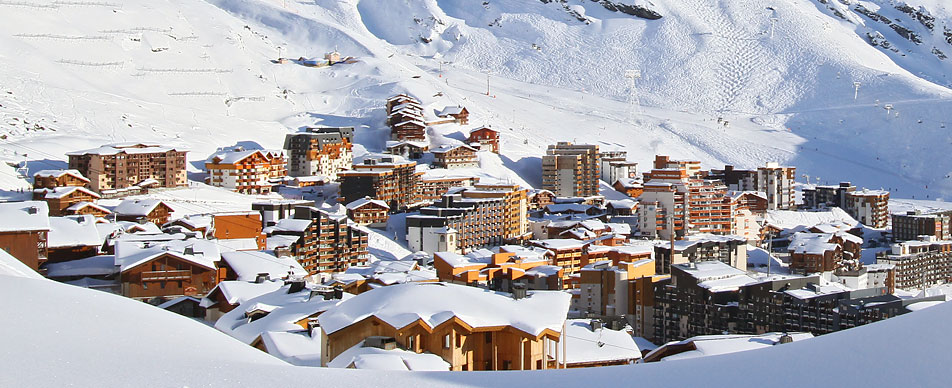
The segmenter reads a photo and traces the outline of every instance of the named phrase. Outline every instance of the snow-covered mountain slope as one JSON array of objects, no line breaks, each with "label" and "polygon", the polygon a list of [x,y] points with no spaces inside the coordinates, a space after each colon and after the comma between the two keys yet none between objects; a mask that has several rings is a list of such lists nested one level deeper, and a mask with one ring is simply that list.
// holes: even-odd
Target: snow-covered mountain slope
[{"label": "snow-covered mountain slope", "polygon": [[[31,169],[62,167],[65,151],[121,140],[158,141],[192,148],[191,160],[199,161],[218,147],[238,143],[278,147],[285,132],[307,124],[356,125],[358,152],[380,150],[388,134],[383,122],[383,98],[404,90],[421,98],[429,110],[462,103],[470,109],[473,125],[490,124],[503,131],[501,159],[483,161],[490,175],[512,180],[510,169],[530,184],[539,185],[540,157],[546,145],[561,140],[597,143],[607,149],[628,149],[632,159],[646,165],[656,153],[700,160],[710,167],[728,163],[750,168],[770,160],[798,165],[801,173],[828,183],[849,178],[860,186],[892,188],[896,197],[952,197],[952,159],[942,157],[952,146],[946,120],[951,124],[952,92],[948,89],[949,59],[939,59],[928,44],[952,54],[952,44],[942,40],[951,13],[937,0],[909,0],[911,7],[923,6],[934,19],[932,30],[886,1],[783,0],[766,5],[757,1],[708,1],[463,0],[294,2],[274,0],[162,0],[120,2],[0,1],[0,146],[11,161],[29,160]],[[319,57],[335,48],[358,62],[321,68],[272,63],[278,57]],[[898,29],[856,11],[860,4],[921,35],[922,44],[898,40]],[[664,16],[654,21],[611,10],[606,4],[639,4]],[[445,124],[433,129],[438,142],[460,141],[468,129]],[[869,43],[869,31],[880,31],[900,52]],[[635,89],[629,87],[626,70],[640,70]],[[861,82],[856,100],[854,82]]]},{"label": "snow-covered mountain slope", "polygon": [[[9,313],[0,316],[0,327],[6,335],[0,352],[0,386],[60,387],[65,386],[172,386],[187,387],[295,386],[306,380],[309,386],[355,387],[376,386],[516,386],[630,385],[633,380],[646,385],[681,386],[802,386],[805,371],[822,378],[824,386],[946,386],[952,377],[944,354],[952,344],[945,322],[952,317],[952,304],[946,303],[909,314],[804,341],[757,350],[712,357],[640,365],[523,372],[396,372],[326,368],[294,367],[193,320],[138,302],[103,292],[71,286],[44,279],[22,277],[0,270],[0,308]],[[891,355],[888,368],[882,366],[884,355]],[[0,269],[6,259],[0,256]]]}]

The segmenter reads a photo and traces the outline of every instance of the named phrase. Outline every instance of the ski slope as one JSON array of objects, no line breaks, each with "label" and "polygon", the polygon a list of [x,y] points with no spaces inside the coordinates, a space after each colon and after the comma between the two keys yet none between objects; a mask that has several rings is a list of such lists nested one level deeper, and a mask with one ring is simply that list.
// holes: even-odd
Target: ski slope
[{"label": "ski slope", "polygon": [[[546,146],[560,140],[599,144],[604,149],[624,149],[645,169],[656,153],[700,161],[709,168],[729,164],[748,169],[772,160],[793,165],[814,184],[850,180],[859,186],[890,189],[897,198],[934,199],[952,196],[952,159],[942,157],[952,146],[952,136],[944,125],[952,123],[952,93],[948,88],[949,63],[928,52],[934,46],[952,54],[941,33],[952,18],[942,1],[916,0],[936,19],[931,34],[884,1],[859,1],[835,14],[833,2],[781,0],[767,6],[754,0],[712,2],[700,0],[642,2],[664,16],[651,21],[612,11],[595,2],[576,0],[550,2],[506,0],[480,2],[463,0],[295,2],[272,0],[172,0],[113,2],[63,2],[33,0],[0,2],[0,157],[12,163],[26,163],[29,170],[65,167],[65,152],[117,141],[150,141],[190,148],[190,178],[201,179],[201,160],[219,147],[238,144],[277,149],[286,133],[307,125],[355,125],[357,154],[381,151],[387,138],[382,100],[403,91],[421,98],[429,114],[448,105],[464,105],[470,110],[472,126],[442,125],[431,128],[436,141],[460,141],[475,125],[491,125],[502,132],[502,153],[498,160],[483,158],[481,171],[488,176],[539,186],[541,158]],[[277,57],[319,57],[334,49],[357,62],[319,68],[273,63]],[[862,4],[930,39],[919,45],[901,39],[892,28],[854,11]],[[868,44],[868,32],[880,32],[899,52]],[[628,87],[625,70],[641,70],[634,90]],[[3,190],[22,188],[6,179]],[[862,82],[854,100],[854,82]]]}]

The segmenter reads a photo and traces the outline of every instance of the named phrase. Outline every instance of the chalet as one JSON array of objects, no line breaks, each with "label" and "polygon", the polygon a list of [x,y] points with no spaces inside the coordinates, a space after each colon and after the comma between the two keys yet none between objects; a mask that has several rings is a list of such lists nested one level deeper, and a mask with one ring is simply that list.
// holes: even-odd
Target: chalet
[{"label": "chalet", "polygon": [[468,119],[469,115],[468,111],[465,107],[459,106],[447,106],[441,111],[437,113],[437,116],[441,118],[446,119],[452,118],[456,124],[463,125],[468,125],[469,121]]},{"label": "chalet", "polygon": [[269,279],[279,279],[298,278],[307,276],[307,271],[293,258],[286,256],[277,257],[272,253],[265,251],[236,251],[232,252],[224,252],[220,255],[222,260],[218,263],[220,277],[219,282],[236,280],[250,282],[256,281],[260,276],[265,276]]},{"label": "chalet", "polygon": [[609,215],[614,216],[629,216],[636,215],[637,208],[638,206],[638,202],[630,199],[625,199],[623,200],[609,200],[606,206]]},{"label": "chalet", "polygon": [[629,178],[620,178],[614,182],[612,186],[615,190],[624,194],[632,198],[637,198],[643,193],[644,189],[643,184],[639,181],[635,179]]},{"label": "chalet", "polygon": [[346,205],[347,213],[348,217],[356,223],[362,225],[373,227],[386,227],[388,219],[390,207],[383,201],[371,199],[369,196],[352,202]]},{"label": "chalet", "polygon": [[285,152],[278,150],[246,150],[242,147],[233,147],[235,148],[221,150],[209,156],[205,161],[205,168],[209,175],[205,182],[212,186],[221,187],[245,194],[266,194],[271,192],[272,186],[269,180],[281,178],[287,176]]},{"label": "chalet", "polygon": [[419,159],[423,157],[425,152],[429,150],[429,146],[428,143],[419,141],[387,141],[385,153],[395,155],[399,155],[409,159]]},{"label": "chalet", "polygon": [[91,182],[77,170],[73,169],[62,169],[60,170],[43,170],[39,171],[34,174],[34,189],[52,189],[57,187],[86,186]]},{"label": "chalet", "polygon": [[468,144],[479,144],[479,149],[493,152],[499,154],[499,132],[484,126],[470,131],[467,141]]},{"label": "chalet", "polygon": [[408,119],[391,125],[391,140],[399,140],[426,141],[426,125],[422,120],[414,118],[408,118]]},{"label": "chalet", "polygon": [[65,215],[91,215],[98,218],[102,218],[107,216],[112,213],[109,209],[91,202],[82,201],[74,204],[65,209]]},{"label": "chalet", "polygon": [[559,342],[569,305],[570,295],[557,291],[539,291],[515,294],[512,298],[496,292],[447,283],[408,283],[386,287],[381,287],[344,300],[317,317],[320,327],[322,344],[321,363],[324,367],[347,350],[369,338],[379,336],[392,338],[396,346],[415,353],[428,352],[439,356],[448,363],[452,371],[487,370],[535,370],[555,368],[564,355]]},{"label": "chalet", "polygon": [[196,232],[198,236],[205,238],[213,236],[214,222],[214,218],[210,215],[189,215],[185,217],[176,219],[167,224],[162,228],[167,230],[173,227],[180,227],[192,232]]},{"label": "chalet", "polygon": [[217,271],[215,263],[221,259],[218,248],[213,242],[197,239],[171,241],[158,244],[151,243],[119,242],[116,246],[116,263],[120,268],[120,282],[122,295],[131,298],[147,300],[158,297],[166,298],[182,296],[204,295],[213,289],[217,283]]},{"label": "chalet", "polygon": [[39,270],[40,265],[46,262],[48,253],[47,242],[50,229],[49,212],[46,202],[38,201],[0,203],[0,227],[0,248],[19,260],[34,270]]},{"label": "chalet", "polygon": [[419,104],[407,102],[394,107],[393,110],[388,113],[387,123],[390,125],[404,121],[413,120],[425,121],[422,108]]},{"label": "chalet", "polygon": [[411,103],[419,105],[419,100],[406,94],[402,93],[391,97],[386,100],[386,109],[388,113],[393,112],[394,108],[402,104]]},{"label": "chalet", "polygon": [[68,186],[66,187],[57,187],[50,189],[34,189],[33,196],[33,200],[43,200],[47,202],[52,216],[58,216],[66,214],[69,207],[80,202],[92,202],[101,198],[101,196],[81,186]]},{"label": "chalet", "polygon": [[116,220],[123,221],[141,222],[146,221],[151,222],[157,225],[163,225],[168,222],[171,213],[173,209],[160,200],[150,199],[142,200],[124,200],[113,210],[116,215]]},{"label": "chalet", "polygon": [[479,161],[477,155],[477,150],[471,147],[464,145],[443,145],[438,148],[431,150],[434,156],[433,166],[449,169],[462,168],[475,168],[479,167]]},{"label": "chalet", "polygon": [[99,254],[104,244],[104,240],[96,226],[96,218],[91,215],[83,215],[79,216],[50,217],[50,231],[48,235],[48,262],[52,263],[79,259],[94,256]]},{"label": "chalet", "polygon": [[546,206],[554,203],[555,195],[551,191],[542,189],[535,189],[528,193],[529,208],[532,210],[544,209]]},{"label": "chalet", "polygon": [[735,192],[731,193],[731,199],[736,208],[745,208],[749,210],[753,213],[762,215],[765,214],[768,208],[768,203],[767,196],[763,192],[747,191]]}]

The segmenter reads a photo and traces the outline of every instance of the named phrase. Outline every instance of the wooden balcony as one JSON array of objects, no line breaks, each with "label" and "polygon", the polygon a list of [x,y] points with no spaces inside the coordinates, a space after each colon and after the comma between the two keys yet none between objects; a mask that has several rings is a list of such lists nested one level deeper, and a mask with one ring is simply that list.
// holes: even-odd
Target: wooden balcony
[{"label": "wooden balcony", "polygon": [[187,280],[191,279],[191,270],[172,270],[170,271],[148,271],[141,274],[142,281],[159,281],[166,280],[164,281],[177,280]]}]

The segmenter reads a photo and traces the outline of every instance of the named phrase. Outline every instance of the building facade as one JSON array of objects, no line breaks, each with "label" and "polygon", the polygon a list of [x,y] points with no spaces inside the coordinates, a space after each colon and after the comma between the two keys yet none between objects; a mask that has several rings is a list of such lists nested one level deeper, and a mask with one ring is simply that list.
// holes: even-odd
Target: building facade
[{"label": "building facade", "polygon": [[338,174],[340,182],[340,202],[349,203],[361,198],[368,197],[386,202],[392,211],[406,208],[419,202],[418,185],[423,172],[416,172],[416,162],[409,162],[396,159],[397,157],[366,158],[361,164],[354,164],[352,170],[342,172]]},{"label": "building facade", "polygon": [[892,214],[892,226],[893,240],[900,241],[918,240],[922,236],[931,236],[938,240],[952,240],[952,234],[950,234],[950,216],[946,214],[926,214],[924,215],[917,211],[913,211],[906,214]]},{"label": "building facade", "polygon": [[324,176],[334,179],[338,172],[349,169],[353,161],[352,148],[354,127],[308,127],[305,132],[286,135],[285,139],[284,148],[287,152],[287,175],[294,177],[313,176],[317,175]]},{"label": "building facade", "polygon": [[78,171],[90,180],[89,185],[92,190],[99,192],[105,190],[125,188],[153,180],[161,187],[180,187],[188,185],[185,167],[186,159],[186,151],[172,147],[139,143],[105,145],[95,149],[67,153],[69,160],[69,168]]},{"label": "building facade", "polygon": [[542,160],[542,183],[543,189],[548,190],[560,197],[582,197],[598,195],[599,191],[600,169],[598,145],[574,145],[568,142],[560,142],[555,145],[550,145]]},{"label": "building facade", "polygon": [[282,178],[287,176],[285,155],[283,151],[259,150],[245,150],[242,146],[230,149],[223,150],[211,155],[205,162],[205,168],[209,175],[205,182],[212,186],[221,187],[245,194],[265,194],[270,193],[273,185],[269,180]]}]

